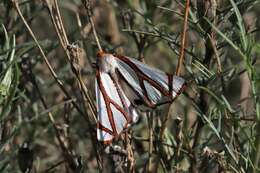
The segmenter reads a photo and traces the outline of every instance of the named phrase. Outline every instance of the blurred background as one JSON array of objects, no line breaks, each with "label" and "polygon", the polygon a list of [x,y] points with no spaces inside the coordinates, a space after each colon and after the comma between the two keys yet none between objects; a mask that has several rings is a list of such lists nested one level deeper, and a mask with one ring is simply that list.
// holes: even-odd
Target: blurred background
[{"label": "blurred background", "polygon": [[[260,103],[259,99],[260,73],[259,14],[259,0],[191,0],[189,13],[185,57],[181,70],[181,75],[187,82],[187,89],[170,105],[165,105],[149,112],[141,112],[140,121],[129,130],[129,141],[118,140],[114,143],[121,147],[120,151],[112,147],[105,153],[105,146],[95,140],[95,69],[96,55],[98,48],[90,21],[94,24],[101,47],[104,51],[128,56],[139,60],[151,66],[169,73],[175,73],[176,67],[180,54],[181,36],[183,32],[185,1],[177,0],[126,0],[122,1],[104,0],[91,1],[81,0],[41,0],[0,0],[0,7],[0,126],[0,172],[119,172],[259,172],[260,144]],[[131,151],[131,158],[125,152]],[[34,33],[36,41],[31,37]]]}]

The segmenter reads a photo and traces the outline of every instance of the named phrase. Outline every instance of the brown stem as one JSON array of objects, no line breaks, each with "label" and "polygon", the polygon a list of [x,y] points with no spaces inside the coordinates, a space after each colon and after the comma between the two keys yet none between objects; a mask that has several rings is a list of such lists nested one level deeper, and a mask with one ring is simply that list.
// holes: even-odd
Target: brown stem
[{"label": "brown stem", "polygon": [[[182,39],[180,51],[180,56],[178,62],[178,64],[176,70],[176,75],[178,76],[180,75],[181,65],[184,59],[185,49],[186,38],[187,24],[188,18],[189,6],[190,0],[186,0],[185,11],[184,22],[184,26],[182,35]],[[169,110],[168,108],[168,112],[163,122],[162,123],[160,134],[160,139],[162,140],[164,132],[166,128],[167,123],[169,116]]]},{"label": "brown stem", "polygon": [[188,24],[188,17],[190,4],[190,0],[186,0],[185,10],[184,21],[184,25],[182,35],[181,45],[180,50],[180,54],[178,62],[176,69],[176,75],[179,76],[181,72],[181,66],[184,60],[185,54],[186,39],[186,35]]},{"label": "brown stem", "polygon": [[87,11],[87,16],[88,14],[89,21],[91,25],[94,37],[99,50],[101,52],[103,51],[98,38],[94,23],[92,16],[92,11],[90,3],[90,0],[82,0],[82,2],[84,5]]},{"label": "brown stem", "polygon": [[147,112],[148,126],[149,132],[148,130],[149,136],[149,153],[148,168],[148,172],[152,172],[152,160],[153,144],[153,115],[150,113],[152,112],[148,113]]}]

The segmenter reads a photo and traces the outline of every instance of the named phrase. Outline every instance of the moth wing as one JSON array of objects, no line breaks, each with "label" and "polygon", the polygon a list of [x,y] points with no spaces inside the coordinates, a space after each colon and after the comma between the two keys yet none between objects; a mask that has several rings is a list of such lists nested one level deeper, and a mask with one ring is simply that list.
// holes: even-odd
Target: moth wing
[{"label": "moth wing", "polygon": [[[97,75],[96,87],[97,109],[97,117],[98,121],[97,134],[97,139],[106,143],[110,143],[113,139],[113,138],[117,136],[126,128],[128,124],[136,120],[138,116],[136,111],[132,107],[130,102],[125,95],[121,88],[116,88],[115,84],[109,74],[101,72],[98,72]],[[123,99],[126,105],[126,111],[124,108],[122,100]],[[121,98],[118,92],[120,92],[123,98]]]},{"label": "moth wing", "polygon": [[149,66],[135,59],[123,56],[117,56],[118,70],[120,74],[134,91],[135,91],[140,98],[146,100],[147,105],[153,106],[162,102],[164,102],[165,99],[172,100],[181,93],[182,90],[185,83],[184,79],[180,77],[167,74],[155,68]]}]

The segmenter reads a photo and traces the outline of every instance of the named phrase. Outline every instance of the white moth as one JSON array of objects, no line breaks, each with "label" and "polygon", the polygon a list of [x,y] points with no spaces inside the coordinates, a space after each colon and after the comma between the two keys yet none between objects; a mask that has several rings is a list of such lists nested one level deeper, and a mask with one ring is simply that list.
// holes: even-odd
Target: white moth
[{"label": "white moth", "polygon": [[171,102],[184,90],[185,82],[183,78],[166,73],[142,63],[134,59],[124,56],[114,55],[107,53],[99,52],[97,56],[96,85],[96,92],[98,116],[97,135],[97,139],[106,143],[111,143],[113,139],[118,137],[123,130],[128,127],[128,125],[137,121],[138,115],[133,105],[125,93],[120,84],[119,80],[123,80],[128,86],[137,96],[139,101],[141,101],[146,107],[153,108],[164,103]]}]

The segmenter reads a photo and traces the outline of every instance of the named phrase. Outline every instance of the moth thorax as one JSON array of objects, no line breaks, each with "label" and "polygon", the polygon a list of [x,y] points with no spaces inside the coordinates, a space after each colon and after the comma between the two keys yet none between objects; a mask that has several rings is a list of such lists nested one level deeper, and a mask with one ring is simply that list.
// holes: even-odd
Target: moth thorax
[{"label": "moth thorax", "polygon": [[98,59],[99,60],[99,64],[100,70],[106,73],[114,73],[117,65],[117,63],[112,55],[109,54],[104,56],[103,57]]}]

